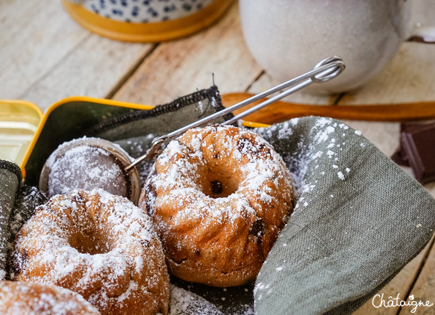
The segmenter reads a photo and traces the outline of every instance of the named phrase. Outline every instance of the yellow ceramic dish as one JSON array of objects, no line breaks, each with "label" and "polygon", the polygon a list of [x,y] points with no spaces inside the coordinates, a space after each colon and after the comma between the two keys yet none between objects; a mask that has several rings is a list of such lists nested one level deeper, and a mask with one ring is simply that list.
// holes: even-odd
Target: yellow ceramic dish
[{"label": "yellow ceramic dish", "polygon": [[23,168],[23,164],[26,154],[43,117],[43,114],[40,108],[34,104],[25,101],[17,100],[0,100],[0,159],[16,163]]}]

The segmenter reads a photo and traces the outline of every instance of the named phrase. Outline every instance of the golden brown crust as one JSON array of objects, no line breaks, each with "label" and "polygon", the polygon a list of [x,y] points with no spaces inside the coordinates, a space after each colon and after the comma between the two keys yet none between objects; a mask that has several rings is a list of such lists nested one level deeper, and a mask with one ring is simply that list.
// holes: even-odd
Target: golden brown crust
[{"label": "golden brown crust", "polygon": [[44,285],[27,282],[22,282],[2,281],[0,284],[0,314],[7,315],[17,315],[15,314],[26,315],[34,314],[43,315],[99,315],[99,311],[88,302],[80,295],[69,290],[51,285]]},{"label": "golden brown crust", "polygon": [[52,284],[67,288],[80,294],[93,305],[97,307],[102,314],[166,314],[169,300],[169,279],[161,244],[155,232],[149,217],[124,197],[115,196],[101,190],[89,192],[77,190],[66,196],[56,195],[47,204],[39,208],[36,213],[23,227],[17,237],[13,258],[14,276],[16,280]]},{"label": "golden brown crust", "polygon": [[279,231],[292,211],[292,200],[293,196],[292,183],[288,170],[281,158],[272,147],[256,134],[233,127],[214,126],[189,131],[176,141],[171,142],[156,162],[154,170],[145,183],[139,206],[153,215],[154,222],[162,239],[169,271],[176,276],[188,281],[198,282],[220,287],[240,285],[254,280],[276,239]]}]

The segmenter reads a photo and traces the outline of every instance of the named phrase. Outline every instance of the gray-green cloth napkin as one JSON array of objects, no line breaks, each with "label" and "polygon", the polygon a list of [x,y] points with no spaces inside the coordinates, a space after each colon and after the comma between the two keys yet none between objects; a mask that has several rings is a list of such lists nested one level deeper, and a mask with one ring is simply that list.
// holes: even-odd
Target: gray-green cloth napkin
[{"label": "gray-green cloth napkin", "polygon": [[337,120],[309,117],[289,121],[269,128],[256,130],[281,154],[297,181],[298,199],[295,210],[270,253],[257,278],[254,293],[256,314],[350,314],[370,298],[419,252],[431,238],[435,227],[435,201],[420,184],[407,175],[358,132]]},{"label": "gray-green cloth napkin", "polygon": [[0,160],[0,280],[7,278],[10,270],[9,261],[10,254],[13,249],[13,242],[17,233],[28,219],[33,215],[36,207],[41,204],[47,201],[46,195],[36,188],[22,184],[22,176],[20,168],[16,164],[6,161]]},{"label": "gray-green cloth napkin", "polygon": [[33,216],[36,207],[46,202],[48,199],[46,195],[36,187],[25,185],[23,184],[20,189],[17,195],[14,206],[10,214],[9,221],[9,231],[10,229],[9,242],[12,243],[15,239],[16,235],[24,224],[28,220]]},{"label": "gray-green cloth napkin", "polygon": [[21,172],[18,166],[12,163],[6,161],[0,160],[0,280],[4,279],[6,275],[7,254],[9,233],[9,217],[15,202],[15,198],[21,182]]}]

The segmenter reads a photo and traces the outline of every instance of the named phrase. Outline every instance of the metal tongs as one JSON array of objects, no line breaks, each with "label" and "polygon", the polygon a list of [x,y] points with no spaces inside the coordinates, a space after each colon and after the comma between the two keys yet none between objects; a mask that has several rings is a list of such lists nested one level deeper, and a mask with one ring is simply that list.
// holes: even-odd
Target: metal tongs
[{"label": "metal tongs", "polygon": [[312,70],[308,72],[274,87],[264,92],[258,94],[245,100],[197,121],[163,136],[157,137],[152,141],[152,145],[143,156],[138,158],[123,170],[128,171],[136,165],[146,159],[152,158],[160,153],[160,148],[163,143],[171,140],[182,134],[188,130],[205,124],[217,118],[225,115],[254,102],[269,95],[277,92],[283,90],[283,91],[267,100],[247,110],[220,124],[225,125],[231,124],[242,118],[291,94],[314,83],[321,83],[326,82],[336,77],[345,69],[345,65],[342,59],[338,56],[334,56],[323,60],[316,64]]}]

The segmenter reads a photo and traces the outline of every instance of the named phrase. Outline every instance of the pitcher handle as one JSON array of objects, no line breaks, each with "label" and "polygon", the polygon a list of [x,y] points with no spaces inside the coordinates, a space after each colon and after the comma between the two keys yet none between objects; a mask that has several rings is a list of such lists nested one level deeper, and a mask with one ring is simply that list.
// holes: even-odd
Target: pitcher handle
[{"label": "pitcher handle", "polygon": [[407,41],[420,42],[422,43],[435,44],[435,26],[425,26],[420,23],[416,23],[411,31],[411,34]]}]

